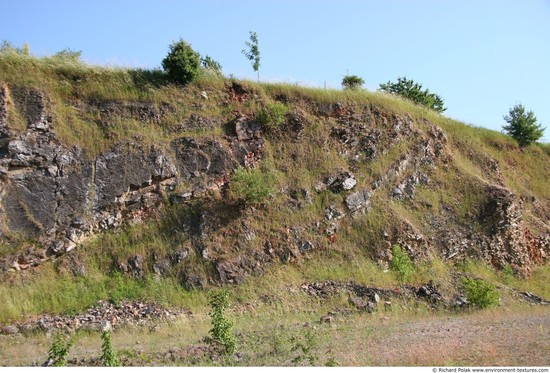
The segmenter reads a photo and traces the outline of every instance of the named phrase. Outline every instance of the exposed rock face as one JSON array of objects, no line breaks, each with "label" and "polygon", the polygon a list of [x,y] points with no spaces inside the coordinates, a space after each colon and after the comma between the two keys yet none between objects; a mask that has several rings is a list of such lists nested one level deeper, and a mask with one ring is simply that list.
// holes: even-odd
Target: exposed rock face
[{"label": "exposed rock face", "polygon": [[[38,241],[39,245],[15,256],[0,259],[0,268],[20,270],[36,265],[53,256],[59,256],[72,250],[89,235],[100,230],[116,227],[126,220],[140,221],[156,210],[164,200],[165,196],[177,181],[189,183],[192,192],[221,187],[226,183],[236,164],[250,164],[260,159],[263,142],[258,128],[242,117],[237,124],[238,136],[226,140],[181,138],[173,141],[171,147],[175,154],[174,160],[168,150],[158,146],[147,147],[136,141],[117,144],[110,150],[94,158],[78,147],[70,148],[60,143],[55,134],[52,119],[47,113],[47,99],[38,91],[20,89],[17,93],[18,108],[25,114],[27,129],[20,133],[11,131],[7,122],[8,105],[10,92],[7,86],[3,86],[0,92],[0,220],[4,222],[0,236],[10,232],[19,232]],[[115,116],[133,115],[142,120],[159,121],[167,107],[160,111],[146,103],[121,104],[113,102],[94,104],[106,121]],[[136,267],[137,263],[127,263],[138,277],[143,274]],[[244,128],[249,128],[247,137],[242,135]]]},{"label": "exposed rock face", "polygon": [[[409,219],[380,204],[380,200],[414,211],[420,188],[438,188],[436,167],[443,171],[453,166],[451,147],[443,131],[428,120],[415,120],[407,115],[385,114],[372,105],[354,106],[337,103],[312,103],[311,113],[295,108],[289,113],[279,132],[267,134],[270,139],[299,148],[313,114],[328,127],[314,145],[319,148],[328,148],[340,158],[331,170],[324,169],[310,185],[288,185],[275,193],[285,193],[292,212],[313,206],[319,216],[304,215],[306,221],[280,226],[267,233],[243,220],[242,207],[223,199],[223,193],[236,166],[256,168],[263,159],[266,145],[261,126],[254,119],[235,110],[233,119],[194,113],[168,129],[173,136],[168,144],[145,145],[141,140],[125,140],[95,157],[78,147],[70,147],[60,142],[55,133],[56,119],[50,115],[48,98],[38,90],[18,88],[12,91],[4,84],[0,93],[0,240],[16,232],[34,242],[17,254],[0,258],[0,270],[22,270],[70,252],[92,234],[119,226],[125,221],[139,222],[154,214],[166,200],[185,210],[174,231],[189,238],[171,253],[138,255],[115,260],[115,268],[131,277],[144,278],[148,271],[162,277],[176,275],[185,287],[200,287],[209,282],[241,283],[248,275],[261,273],[268,263],[297,261],[314,251],[326,249],[337,242],[339,233],[345,230],[345,219],[357,219],[375,209],[393,211],[387,215],[391,225],[377,233],[375,247],[369,247],[373,258],[384,265],[391,261],[391,247],[397,243],[415,260],[425,259],[432,250],[450,260],[466,256],[481,257],[499,267],[509,263],[520,269],[548,259],[550,252],[550,228],[543,224],[532,233],[527,227],[521,198],[505,188],[498,162],[487,157],[487,166],[499,181],[479,181],[479,190],[487,200],[481,211],[459,223],[452,207],[443,204],[424,226],[413,218]],[[146,125],[159,125],[175,110],[168,105],[143,102],[85,101],[77,106],[107,131],[118,118],[137,120]],[[234,82],[227,90],[228,99],[240,104],[254,96],[254,91]],[[75,256],[66,255],[58,266],[60,271],[67,270],[76,275],[84,275],[85,269]],[[223,126],[224,135],[176,136],[178,129],[210,129]],[[190,257],[208,264],[208,271],[201,272],[185,266]],[[10,121],[12,103],[25,124],[24,130]],[[206,191],[216,192],[219,203],[202,205]],[[235,249],[226,249],[226,239],[235,243]],[[370,167],[384,156],[383,167]],[[478,222],[481,228],[474,232],[469,225]],[[431,295],[433,289],[426,287],[422,292]],[[330,193],[319,208],[316,204]]]}]

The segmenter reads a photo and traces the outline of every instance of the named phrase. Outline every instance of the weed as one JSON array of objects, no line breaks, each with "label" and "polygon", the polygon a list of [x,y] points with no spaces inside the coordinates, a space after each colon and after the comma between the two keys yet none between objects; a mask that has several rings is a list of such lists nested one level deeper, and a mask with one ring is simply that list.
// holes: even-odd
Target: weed
[{"label": "weed", "polygon": [[235,171],[231,179],[229,192],[232,199],[241,200],[248,204],[260,204],[266,201],[267,198],[270,197],[273,192],[274,177],[273,173],[268,170],[262,169],[248,169],[243,167],[239,167]]},{"label": "weed", "polygon": [[266,130],[271,131],[276,129],[285,122],[285,116],[288,112],[288,108],[285,104],[278,102],[274,102],[276,103],[269,104],[265,106],[258,112],[257,119],[260,123]]},{"label": "weed", "polygon": [[315,353],[315,348],[317,344],[316,337],[315,333],[310,330],[306,330],[303,338],[292,337],[290,341],[293,345],[291,348],[291,352],[297,352],[297,355],[292,359],[292,363],[296,365],[302,361],[306,361],[313,366],[318,359],[318,357]]},{"label": "weed", "polygon": [[48,359],[45,365],[59,367],[66,366],[66,358],[70,349],[74,343],[74,340],[60,332],[57,332],[54,336],[54,340],[48,352]]},{"label": "weed", "polygon": [[414,265],[408,255],[406,251],[402,249],[399,245],[394,245],[392,249],[392,259],[390,263],[391,269],[395,271],[399,280],[405,282],[414,271]]},{"label": "weed", "polygon": [[111,325],[107,324],[103,330],[101,337],[102,341],[102,352],[101,359],[103,366],[110,367],[117,367],[121,365],[118,359],[116,351],[113,349],[111,335]]},{"label": "weed", "polygon": [[211,337],[209,341],[212,344],[221,346],[226,355],[231,355],[234,353],[236,346],[236,340],[232,333],[232,329],[233,323],[226,318],[225,311],[228,306],[228,294],[226,289],[222,291],[210,293],[210,303],[211,309],[210,314],[212,327],[209,332]]},{"label": "weed", "polygon": [[463,281],[463,286],[468,300],[472,306],[480,309],[499,306],[500,296],[496,289],[494,285],[484,280],[480,279],[464,278]]}]

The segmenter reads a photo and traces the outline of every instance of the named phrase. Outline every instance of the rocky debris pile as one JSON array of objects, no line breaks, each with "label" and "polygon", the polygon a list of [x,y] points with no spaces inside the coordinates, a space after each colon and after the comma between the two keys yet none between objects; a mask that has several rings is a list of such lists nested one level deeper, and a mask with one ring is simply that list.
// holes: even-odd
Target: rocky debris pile
[{"label": "rocky debris pile", "polygon": [[537,296],[530,292],[526,291],[527,292],[520,292],[521,295],[528,301],[532,303],[534,303],[542,305],[550,305],[550,301],[544,299],[538,296]]},{"label": "rocky debris pile", "polygon": [[19,332],[28,332],[38,330],[42,330],[46,331],[58,329],[72,331],[80,329],[97,330],[101,330],[104,324],[108,322],[115,328],[125,325],[131,325],[142,326],[154,322],[171,320],[181,315],[185,314],[190,315],[190,312],[182,309],[169,309],[155,303],[149,303],[141,301],[134,301],[124,300],[116,303],[105,301],[99,301],[96,305],[89,308],[81,314],[74,316],[48,315],[43,315],[35,319],[29,321],[3,326],[1,330],[3,334],[15,334]]},{"label": "rocky debris pile", "polygon": [[364,286],[353,281],[343,282],[332,281],[330,280],[325,282],[307,283],[300,285],[300,290],[311,296],[322,298],[326,298],[331,297],[343,292],[348,293],[348,302],[356,309],[370,313],[374,312],[381,303],[386,307],[391,307],[391,299],[394,298],[424,300],[427,301],[434,306],[439,305],[445,306],[445,300],[433,282],[431,281],[424,285],[417,287],[406,285],[391,289],[380,288]]},{"label": "rocky debris pile", "polygon": [[421,286],[417,289],[415,293],[417,297],[426,299],[427,300],[431,303],[438,303],[442,301],[443,301],[443,297],[441,293],[439,291],[434,284],[432,280],[431,280],[426,284]]}]

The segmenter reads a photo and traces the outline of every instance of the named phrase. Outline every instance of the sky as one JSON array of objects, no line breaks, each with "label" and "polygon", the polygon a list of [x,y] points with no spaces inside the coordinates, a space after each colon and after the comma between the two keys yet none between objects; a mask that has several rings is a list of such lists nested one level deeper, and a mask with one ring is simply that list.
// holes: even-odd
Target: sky
[{"label": "sky", "polygon": [[500,131],[505,122],[503,118],[514,105],[521,104],[533,112],[546,130],[542,141],[550,143],[550,0],[321,0],[158,0],[152,1],[130,0],[58,1],[0,0],[0,40],[6,40],[17,46],[29,43],[31,53],[40,56],[52,54],[66,48],[81,50],[83,61],[94,64],[149,68],[159,68],[172,42],[182,38],[203,55],[208,55],[222,64],[224,75],[256,80],[252,66],[242,53],[251,30],[257,32],[261,57],[260,75],[263,81],[295,83],[306,86],[340,88],[344,74],[358,75],[365,80],[365,88],[374,91],[383,83],[405,76],[442,97],[447,108],[446,116],[470,124]]}]

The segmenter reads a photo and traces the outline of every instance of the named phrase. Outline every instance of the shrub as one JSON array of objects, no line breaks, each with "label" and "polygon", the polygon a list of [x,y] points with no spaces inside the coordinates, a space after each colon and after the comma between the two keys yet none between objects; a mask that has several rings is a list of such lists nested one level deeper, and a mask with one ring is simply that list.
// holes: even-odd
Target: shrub
[{"label": "shrub", "polygon": [[402,249],[399,245],[394,245],[392,249],[392,259],[390,263],[390,268],[397,273],[397,276],[400,281],[405,282],[414,271],[414,265],[408,255],[406,251]]},{"label": "shrub", "polygon": [[273,193],[273,188],[274,176],[268,170],[262,169],[250,169],[242,167],[238,167],[231,178],[229,189],[230,196],[231,198],[241,200],[248,204],[259,204],[265,201]]},{"label": "shrub", "polygon": [[264,128],[268,130],[272,130],[275,129],[285,122],[285,116],[288,111],[288,107],[282,103],[276,102],[265,106],[258,112],[257,119]]},{"label": "shrub", "polygon": [[103,366],[108,367],[117,367],[121,365],[118,360],[117,355],[113,348],[112,344],[111,333],[110,334],[111,327],[109,323],[103,330],[101,337],[102,341],[102,352],[101,359]]},{"label": "shrub", "polygon": [[60,332],[57,332],[54,336],[54,340],[48,352],[48,359],[45,365],[50,366],[61,367],[66,365],[66,358],[70,349],[74,342],[71,338],[69,338]]},{"label": "shrub", "polygon": [[516,105],[509,111],[509,115],[503,117],[508,124],[508,125],[503,126],[504,131],[509,135],[518,141],[519,145],[522,147],[526,146],[538,140],[543,136],[545,128],[536,123],[537,119],[532,111],[526,111],[523,105]]},{"label": "shrub", "polygon": [[63,61],[67,61],[80,62],[82,51],[76,51],[69,48],[66,48],[56,53],[52,56],[54,59],[58,59]]},{"label": "shrub", "polygon": [[204,68],[208,71],[210,71],[214,73],[219,76],[222,76],[222,68],[221,64],[210,57],[210,56],[207,55],[203,58],[201,58],[201,63]]},{"label": "shrub", "polygon": [[354,90],[358,90],[365,82],[361,77],[354,75],[345,75],[343,79],[341,84],[344,89]]},{"label": "shrub", "polygon": [[293,345],[291,348],[291,352],[296,352],[297,354],[292,360],[292,364],[297,364],[303,361],[307,360],[312,367],[318,359],[315,349],[317,344],[317,338],[315,334],[310,330],[306,330],[303,339],[300,339],[296,337],[292,337],[290,341]]},{"label": "shrub", "polygon": [[193,50],[191,46],[182,39],[171,44],[169,53],[162,62],[163,69],[165,70],[171,80],[180,83],[185,84],[191,81],[197,77],[200,71],[200,57],[199,53]]},{"label": "shrub", "polygon": [[463,286],[469,303],[474,307],[482,309],[485,308],[498,306],[500,298],[499,294],[496,290],[495,286],[481,279],[463,278]]},{"label": "shrub", "polygon": [[379,90],[385,92],[399,95],[405,98],[434,110],[440,113],[444,112],[447,109],[443,107],[444,103],[443,99],[438,94],[430,93],[428,89],[422,91],[422,85],[414,82],[413,80],[409,80],[404,77],[399,77],[397,83],[393,83],[389,81],[385,84],[380,84]]},{"label": "shrub", "polygon": [[228,307],[228,303],[227,299],[228,295],[227,290],[223,291],[215,292],[210,292],[210,302],[211,310],[209,314],[211,318],[212,327],[209,332],[211,337],[210,342],[215,343],[222,347],[225,354],[230,355],[234,353],[236,346],[236,342],[231,330],[233,323],[227,319],[225,315],[225,311]]}]

